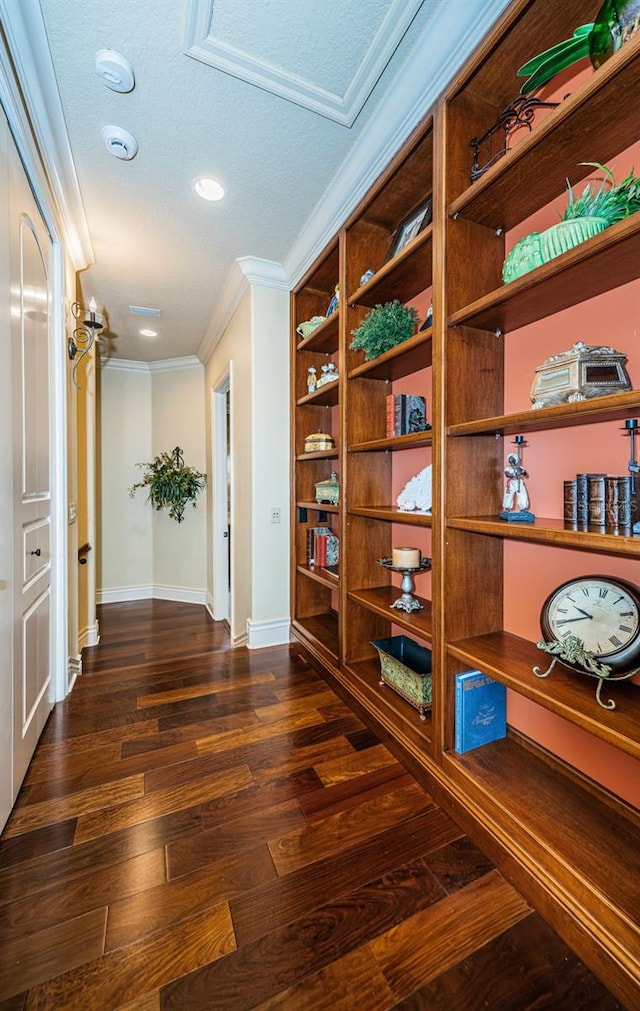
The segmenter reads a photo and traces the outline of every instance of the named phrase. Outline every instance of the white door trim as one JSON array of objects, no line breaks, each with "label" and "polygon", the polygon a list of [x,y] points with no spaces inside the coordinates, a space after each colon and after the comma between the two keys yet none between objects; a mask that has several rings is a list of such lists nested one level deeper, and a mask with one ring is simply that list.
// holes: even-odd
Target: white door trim
[{"label": "white door trim", "polygon": [[[212,480],[212,561],[213,583],[213,620],[227,620],[232,628],[232,596],[229,592],[229,585],[233,586],[233,539],[230,546],[228,540],[227,491],[229,481],[232,481],[232,459],[227,460],[227,430],[231,423],[231,413],[227,416],[227,393],[232,397],[232,379],[233,363],[229,362],[228,369],[211,390],[212,458],[213,475]],[[229,559],[231,559],[231,573],[229,569]]]}]

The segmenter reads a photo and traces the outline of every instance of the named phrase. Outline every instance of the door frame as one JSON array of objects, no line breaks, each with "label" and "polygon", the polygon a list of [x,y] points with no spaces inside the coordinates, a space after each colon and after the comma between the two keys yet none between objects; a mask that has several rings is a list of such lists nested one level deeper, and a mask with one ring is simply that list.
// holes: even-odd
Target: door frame
[{"label": "door frame", "polygon": [[[233,442],[232,419],[233,391],[233,362],[229,361],[228,367],[211,390],[211,434],[213,475],[212,480],[212,530],[213,620],[225,620],[232,629],[234,556],[233,539],[228,530],[227,501],[229,486],[231,493],[231,511],[233,515]],[[227,415],[227,394],[231,407]],[[229,537],[223,536],[226,531]]]}]

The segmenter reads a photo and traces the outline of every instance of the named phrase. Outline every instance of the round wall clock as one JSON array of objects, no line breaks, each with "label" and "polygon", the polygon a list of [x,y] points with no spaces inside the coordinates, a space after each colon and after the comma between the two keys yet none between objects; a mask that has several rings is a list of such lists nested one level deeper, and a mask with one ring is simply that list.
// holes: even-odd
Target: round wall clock
[{"label": "round wall clock", "polygon": [[570,635],[578,637],[599,662],[609,665],[614,673],[622,673],[640,665],[640,588],[629,582],[615,577],[600,575],[586,575],[565,582],[552,592],[543,605],[540,618],[542,633],[548,642],[566,640]]}]

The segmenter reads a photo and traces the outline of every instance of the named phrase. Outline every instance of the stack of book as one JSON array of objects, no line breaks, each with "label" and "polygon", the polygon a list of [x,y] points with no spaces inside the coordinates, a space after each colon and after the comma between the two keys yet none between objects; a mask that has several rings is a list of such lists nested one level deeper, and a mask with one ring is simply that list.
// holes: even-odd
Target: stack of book
[{"label": "stack of book", "polygon": [[574,480],[564,481],[564,519],[566,524],[574,528],[628,532],[634,519],[633,512],[635,503],[632,494],[631,476],[610,476],[603,473],[579,473]]},{"label": "stack of book", "polygon": [[326,527],[307,527],[306,562],[310,566],[333,567],[339,563],[339,539],[330,528]]},{"label": "stack of book", "polygon": [[391,437],[429,430],[431,426],[426,423],[426,400],[423,396],[408,394],[389,394],[386,399],[386,437]]}]

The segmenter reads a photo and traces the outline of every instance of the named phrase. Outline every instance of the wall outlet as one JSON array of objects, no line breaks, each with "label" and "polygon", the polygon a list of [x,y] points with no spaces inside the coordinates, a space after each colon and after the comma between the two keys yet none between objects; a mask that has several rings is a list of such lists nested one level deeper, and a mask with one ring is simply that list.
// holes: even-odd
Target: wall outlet
[{"label": "wall outlet", "polygon": [[71,524],[75,523],[77,519],[77,508],[76,503],[70,502],[68,509],[68,523]]},{"label": "wall outlet", "polygon": [[271,507],[271,524],[277,524],[281,522],[281,509],[278,507]]}]

